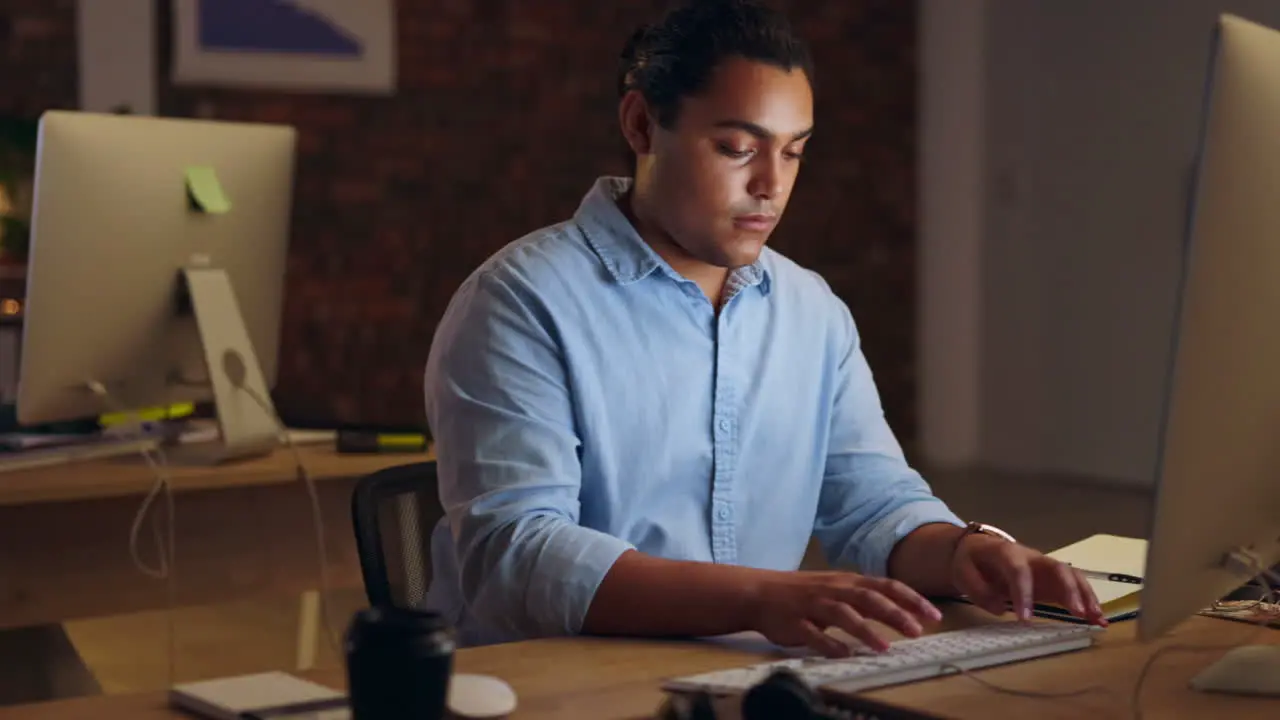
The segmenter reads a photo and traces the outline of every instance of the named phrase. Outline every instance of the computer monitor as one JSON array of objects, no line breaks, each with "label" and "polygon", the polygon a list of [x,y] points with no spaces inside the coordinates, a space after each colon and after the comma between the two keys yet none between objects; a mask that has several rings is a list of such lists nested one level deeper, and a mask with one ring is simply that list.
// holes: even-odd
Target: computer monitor
[{"label": "computer monitor", "polygon": [[1150,531],[1138,632],[1140,639],[1154,639],[1280,561],[1280,32],[1225,14],[1214,28],[1198,158],[1195,192],[1188,223],[1179,303],[1160,442],[1152,527]]},{"label": "computer monitor", "polygon": [[30,248],[16,410],[19,423],[29,425],[183,402],[214,402],[221,439],[202,460],[214,461],[269,453],[279,442],[280,430],[268,390],[275,382],[292,195],[296,131],[286,126],[50,110],[40,120],[35,166]]}]

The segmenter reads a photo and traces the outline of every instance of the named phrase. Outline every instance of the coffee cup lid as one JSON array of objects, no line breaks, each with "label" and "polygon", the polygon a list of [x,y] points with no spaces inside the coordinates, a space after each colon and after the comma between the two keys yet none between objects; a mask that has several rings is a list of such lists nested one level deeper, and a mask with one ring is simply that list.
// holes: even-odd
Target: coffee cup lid
[{"label": "coffee cup lid", "polygon": [[355,615],[351,624],[351,632],[374,632],[380,634],[384,632],[409,635],[418,635],[435,633],[452,630],[443,616],[435,612],[394,607],[380,607],[361,608]]}]

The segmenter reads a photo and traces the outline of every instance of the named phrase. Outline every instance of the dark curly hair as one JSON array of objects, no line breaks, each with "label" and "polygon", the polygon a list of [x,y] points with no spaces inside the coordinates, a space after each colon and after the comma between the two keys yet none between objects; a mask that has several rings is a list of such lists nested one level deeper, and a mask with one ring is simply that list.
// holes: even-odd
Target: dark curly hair
[{"label": "dark curly hair", "polygon": [[686,0],[682,5],[670,11],[659,24],[642,26],[633,33],[621,52],[617,85],[620,98],[632,89],[640,91],[664,128],[671,128],[679,116],[681,99],[703,91],[714,69],[724,59],[735,56],[770,64],[785,70],[801,69],[813,84],[812,62],[807,44],[796,34],[783,13],[756,0]]}]

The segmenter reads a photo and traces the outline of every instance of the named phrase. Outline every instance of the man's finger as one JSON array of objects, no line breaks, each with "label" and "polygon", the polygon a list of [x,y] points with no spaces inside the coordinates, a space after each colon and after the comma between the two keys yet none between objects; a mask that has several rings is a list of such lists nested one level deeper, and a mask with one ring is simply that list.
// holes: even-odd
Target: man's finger
[{"label": "man's finger", "polygon": [[922,621],[935,622],[942,620],[941,611],[932,603],[909,586],[897,580],[886,578],[867,578],[864,586],[876,591],[893,602],[909,611]]},{"label": "man's finger", "polygon": [[819,604],[814,614],[814,619],[829,626],[837,627],[875,651],[883,651],[888,649],[889,643],[877,633],[867,620],[851,606],[837,600],[823,600]]},{"label": "man's finger", "polygon": [[1066,565],[1049,560],[1048,562],[1052,563],[1049,574],[1052,580],[1052,593],[1050,597],[1055,601],[1060,603],[1068,609],[1075,615],[1083,619],[1087,617],[1088,611],[1082,598],[1078,581],[1074,569]]},{"label": "man's finger", "polygon": [[863,616],[883,623],[909,637],[919,637],[923,632],[922,623],[900,604],[870,587],[858,587],[850,590],[841,598]]},{"label": "man's finger", "polygon": [[805,638],[805,645],[829,658],[840,658],[849,656],[851,652],[847,644],[828,634],[808,620],[801,619],[800,628]]},{"label": "man's finger", "polygon": [[1086,618],[1095,624],[1104,626],[1108,624],[1092,586],[1084,574],[1079,570],[1072,568],[1072,573],[1076,580],[1083,604],[1086,610]]},{"label": "man's finger", "polygon": [[998,562],[1007,587],[1008,594],[1018,618],[1025,621],[1030,619],[1033,590],[1031,569],[1026,559],[1019,554],[1015,552],[1002,554]]},{"label": "man's finger", "polygon": [[1087,609],[1095,613],[1101,614],[1102,611],[1094,589],[1083,572],[1072,567],[1072,571],[1076,578],[1077,584],[1081,591],[1082,601],[1085,605]]}]

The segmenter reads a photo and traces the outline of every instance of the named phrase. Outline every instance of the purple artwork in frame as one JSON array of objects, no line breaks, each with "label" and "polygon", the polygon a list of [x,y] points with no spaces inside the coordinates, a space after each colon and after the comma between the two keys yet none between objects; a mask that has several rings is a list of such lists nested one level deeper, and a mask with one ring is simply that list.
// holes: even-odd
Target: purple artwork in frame
[{"label": "purple artwork in frame", "polygon": [[268,87],[299,91],[327,92],[392,93],[395,88],[395,0],[174,0],[174,82],[180,84]]}]

